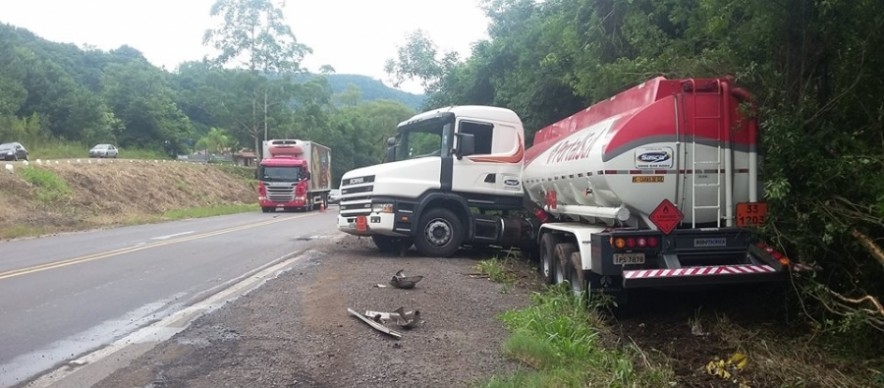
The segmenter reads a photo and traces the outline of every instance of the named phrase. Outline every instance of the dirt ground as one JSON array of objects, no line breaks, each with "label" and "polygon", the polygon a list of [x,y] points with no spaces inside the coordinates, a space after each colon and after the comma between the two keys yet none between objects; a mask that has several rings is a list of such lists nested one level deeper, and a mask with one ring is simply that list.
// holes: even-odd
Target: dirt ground
[{"label": "dirt ground", "polygon": [[[14,173],[2,172],[0,178],[0,238],[19,237],[16,233],[28,235],[80,230],[135,223],[157,218],[169,210],[237,203],[252,203],[256,201],[255,190],[244,176],[246,169],[170,161],[81,159],[38,163],[32,162],[26,167],[21,163],[14,164]],[[69,191],[59,198],[49,201],[38,199],[42,188],[24,179],[21,171],[25,168],[36,168],[51,171],[69,186]]]},{"label": "dirt ground", "polygon": [[[198,319],[192,326],[102,381],[97,387],[161,386],[166,387],[253,387],[458,386],[474,385],[496,374],[506,374],[519,366],[502,355],[501,344],[507,333],[496,317],[499,313],[526,305],[528,291],[521,288],[506,289],[488,280],[470,277],[478,258],[440,260],[418,257],[413,250],[402,257],[387,257],[375,250],[370,240],[347,236],[342,240],[321,245],[311,259],[216,312]],[[347,313],[347,307],[357,310],[392,311],[399,307],[420,311],[423,324],[410,330],[399,330],[404,335],[398,340],[376,331]],[[401,269],[408,275],[426,276],[414,289],[378,288],[378,284],[386,285],[395,272]]]},{"label": "dirt ground", "polygon": [[[213,313],[195,320],[192,326],[100,382],[96,387],[341,387],[374,386],[461,387],[478,385],[494,375],[505,375],[525,367],[505,357],[500,348],[508,334],[497,317],[500,312],[528,305],[530,293],[540,289],[539,277],[529,263],[517,262],[515,269],[519,280],[513,288],[468,276],[488,253],[447,260],[420,257],[412,250],[403,257],[389,257],[378,252],[369,240],[346,236],[339,240],[322,242],[311,255],[292,270]],[[783,285],[759,285],[748,287],[713,288],[668,292],[649,290],[632,294],[628,310],[607,314],[609,346],[638,349],[641,355],[671,366],[678,387],[760,387],[783,386],[824,387],[869,387],[864,367],[838,361],[831,355],[803,344],[806,329],[784,299]],[[348,307],[358,311],[420,310],[423,324],[411,330],[398,330],[404,335],[399,341],[378,332],[345,312]],[[726,379],[710,375],[705,368],[710,361],[728,358],[737,351],[749,356],[749,366]],[[377,288],[401,268],[407,274],[426,276],[414,289]]]}]

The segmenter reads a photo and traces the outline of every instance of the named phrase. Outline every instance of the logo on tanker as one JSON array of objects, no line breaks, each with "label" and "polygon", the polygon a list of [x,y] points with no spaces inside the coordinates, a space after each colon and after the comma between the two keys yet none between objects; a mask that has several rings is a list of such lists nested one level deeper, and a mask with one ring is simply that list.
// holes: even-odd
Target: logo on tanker
[{"label": "logo on tanker", "polygon": [[670,159],[670,155],[666,152],[650,152],[639,155],[638,159],[642,162],[655,163],[665,162]]},{"label": "logo on tanker", "polygon": [[640,147],[635,152],[635,167],[639,169],[648,169],[671,168],[673,165],[673,153],[671,148],[667,147]]}]

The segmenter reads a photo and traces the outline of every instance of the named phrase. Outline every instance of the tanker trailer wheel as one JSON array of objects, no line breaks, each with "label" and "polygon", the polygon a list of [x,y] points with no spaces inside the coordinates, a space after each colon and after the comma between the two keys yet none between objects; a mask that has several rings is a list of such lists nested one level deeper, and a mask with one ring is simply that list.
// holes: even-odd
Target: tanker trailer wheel
[{"label": "tanker trailer wheel", "polygon": [[554,284],[555,280],[555,248],[559,241],[558,237],[552,233],[546,233],[541,237],[540,246],[540,253],[539,268],[544,281],[548,284]]},{"label": "tanker trailer wheel", "polygon": [[420,253],[425,256],[438,257],[449,257],[456,253],[465,237],[464,228],[458,217],[454,213],[447,209],[443,208],[434,208],[427,211],[421,219],[418,229],[418,233],[415,240],[415,246]]},{"label": "tanker trailer wheel", "polygon": [[401,237],[395,237],[380,235],[372,235],[371,237],[373,242],[380,251],[384,253],[401,253],[409,248],[413,245],[413,241],[409,238]]},{"label": "tanker trailer wheel", "polygon": [[560,284],[571,280],[569,279],[571,264],[571,257],[574,252],[578,250],[576,244],[572,243],[559,243],[555,245],[555,253],[554,260],[555,264],[554,275],[555,283]]},{"label": "tanker trailer wheel", "polygon": [[578,250],[571,253],[567,264],[569,269],[568,274],[568,278],[573,295],[581,297],[588,302],[589,298],[587,283],[585,279],[580,253]]}]

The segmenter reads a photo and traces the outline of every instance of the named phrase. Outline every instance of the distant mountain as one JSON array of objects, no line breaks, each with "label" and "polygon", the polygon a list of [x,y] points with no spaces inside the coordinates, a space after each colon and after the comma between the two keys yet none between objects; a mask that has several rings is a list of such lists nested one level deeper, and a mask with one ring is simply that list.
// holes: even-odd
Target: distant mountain
[{"label": "distant mountain", "polygon": [[327,77],[334,93],[341,93],[347,90],[350,85],[354,85],[360,89],[362,100],[371,100],[384,99],[398,101],[416,110],[420,110],[426,96],[422,94],[416,94],[407,92],[392,88],[384,84],[379,80],[364,75],[346,74],[329,74]]}]

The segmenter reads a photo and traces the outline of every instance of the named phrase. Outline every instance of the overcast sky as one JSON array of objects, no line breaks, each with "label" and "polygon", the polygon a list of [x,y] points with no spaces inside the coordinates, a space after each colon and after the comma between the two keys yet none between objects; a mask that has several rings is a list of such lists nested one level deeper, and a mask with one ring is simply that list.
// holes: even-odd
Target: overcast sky
[{"label": "overcast sky", "polygon": [[[329,64],[339,73],[364,74],[390,83],[383,69],[385,60],[395,56],[397,47],[404,43],[407,34],[419,28],[425,30],[440,49],[446,51],[457,50],[463,58],[469,55],[471,44],[486,37],[487,20],[479,7],[479,0],[287,0],[284,8],[289,22],[298,40],[313,49],[302,65],[314,72],[322,65]],[[202,45],[202,35],[206,29],[215,27],[220,21],[209,18],[209,10],[215,0],[0,0],[0,21],[25,28],[48,40],[75,44],[82,47],[85,43],[107,51],[125,44],[139,49],[152,64],[173,70],[183,61],[200,59],[210,51]],[[417,84],[411,83],[402,88],[414,92],[422,92]]]}]

